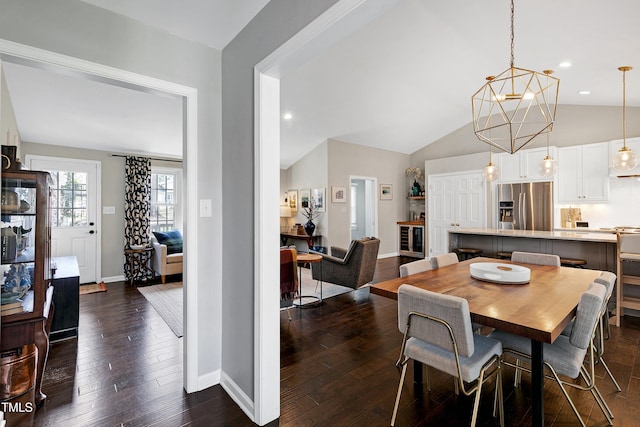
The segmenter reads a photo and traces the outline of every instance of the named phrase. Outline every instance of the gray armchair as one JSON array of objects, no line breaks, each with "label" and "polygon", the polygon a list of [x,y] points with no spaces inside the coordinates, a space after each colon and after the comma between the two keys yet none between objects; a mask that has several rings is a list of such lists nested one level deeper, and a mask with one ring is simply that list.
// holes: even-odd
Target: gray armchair
[{"label": "gray armchair", "polygon": [[322,262],[312,264],[312,276],[316,281],[321,279],[326,282],[340,285],[356,289],[372,281],[374,276],[379,248],[380,240],[374,237],[366,237],[360,240],[353,240],[348,249],[331,246],[331,255],[321,254],[323,258]]}]

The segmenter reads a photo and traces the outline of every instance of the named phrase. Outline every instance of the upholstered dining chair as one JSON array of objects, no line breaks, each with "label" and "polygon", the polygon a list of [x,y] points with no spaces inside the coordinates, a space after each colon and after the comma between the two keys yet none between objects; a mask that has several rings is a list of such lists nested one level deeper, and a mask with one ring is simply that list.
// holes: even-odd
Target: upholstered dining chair
[{"label": "upholstered dining chair", "polygon": [[401,350],[396,366],[401,369],[401,376],[390,426],[395,426],[397,413],[407,368],[408,361],[412,359],[458,378],[459,389],[467,396],[475,395],[474,404],[470,425],[475,427],[483,384],[492,377],[496,377],[495,397],[493,415],[499,412],[500,425],[504,426],[504,414],[502,402],[501,361],[502,346],[499,341],[472,332],[471,320],[468,303],[465,299],[450,295],[436,293],[405,284],[398,288],[398,326],[403,335]]},{"label": "upholstered dining chair", "polygon": [[[544,375],[556,381],[580,423],[584,427],[585,425],[565,386],[571,387],[590,392],[611,426],[613,415],[604,400],[595,383],[595,364],[596,358],[594,341],[596,328],[602,312],[602,307],[607,291],[604,285],[593,282],[582,295],[578,305],[576,317],[570,336],[560,335],[553,344],[543,343],[543,350],[544,363],[552,375]],[[502,342],[504,354],[512,354],[517,360],[526,362],[531,360],[531,343],[530,339],[495,329],[489,336]],[[529,367],[517,366],[503,357],[503,364],[530,371]],[[567,377],[574,380],[580,376],[586,385],[571,381],[562,380],[560,376]],[[589,352],[588,364],[589,370],[584,366],[587,352]]]},{"label": "upholstered dining chair", "polygon": [[453,253],[447,253],[445,254],[439,255],[431,259],[433,268],[439,268],[458,263],[459,261],[457,254]]},{"label": "upholstered dining chair", "polygon": [[400,265],[399,270],[400,277],[405,277],[412,274],[416,274],[422,272],[430,270],[433,268],[430,259],[422,259],[420,260],[414,261]]},{"label": "upholstered dining chair", "polygon": [[513,251],[511,257],[512,262],[532,264],[556,266],[561,267],[560,257],[557,255],[527,252]]}]

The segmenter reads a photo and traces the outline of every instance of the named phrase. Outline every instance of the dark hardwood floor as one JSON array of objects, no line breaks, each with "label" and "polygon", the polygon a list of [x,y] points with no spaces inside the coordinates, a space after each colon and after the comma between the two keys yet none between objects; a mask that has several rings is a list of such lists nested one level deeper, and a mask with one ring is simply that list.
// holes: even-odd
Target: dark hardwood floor
[{"label": "dark hardwood floor", "polygon": [[[43,386],[49,400],[36,414],[33,426],[234,426],[254,425],[219,386],[188,395],[182,390],[182,339],[177,338],[138,291],[122,283],[108,284],[108,292],[81,296],[80,335],[78,339],[52,344]],[[398,330],[396,302],[369,293],[367,288],[325,300],[322,306],[311,309],[290,309],[291,322],[285,311],[281,312],[281,418],[270,425],[294,426],[384,426],[389,424],[399,378],[395,365],[402,338]],[[617,394],[599,366],[597,382],[615,415],[615,426],[637,426],[640,420],[640,319],[625,317],[623,327],[612,327],[612,337],[606,344],[605,358],[624,391]],[[411,365],[401,400],[397,426],[463,426],[469,423],[472,399],[454,396],[451,378],[432,369],[432,391],[413,385]],[[505,375],[505,421],[507,426],[530,426],[530,384],[525,373],[521,388],[513,389],[513,371],[507,368]],[[547,382],[545,386],[545,418],[547,426],[575,426],[578,422],[555,383]],[[589,392],[570,391],[588,426],[608,425]],[[374,282],[398,276],[398,266],[409,259],[390,258],[379,260]],[[500,425],[491,416],[493,384],[489,384],[483,394],[478,426]]]}]

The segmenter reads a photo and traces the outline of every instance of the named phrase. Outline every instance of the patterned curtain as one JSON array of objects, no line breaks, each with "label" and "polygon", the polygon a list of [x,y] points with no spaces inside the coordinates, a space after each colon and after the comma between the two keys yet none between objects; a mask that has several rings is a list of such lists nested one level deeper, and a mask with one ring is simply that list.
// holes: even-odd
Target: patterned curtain
[{"label": "patterned curtain", "polygon": [[[151,174],[151,162],[150,158],[127,156],[125,164],[125,243],[127,248],[131,245],[146,245],[149,240],[150,218]],[[124,270],[126,278],[131,279],[131,274],[129,270],[129,265],[125,261]],[[139,278],[133,277],[134,280]]]}]

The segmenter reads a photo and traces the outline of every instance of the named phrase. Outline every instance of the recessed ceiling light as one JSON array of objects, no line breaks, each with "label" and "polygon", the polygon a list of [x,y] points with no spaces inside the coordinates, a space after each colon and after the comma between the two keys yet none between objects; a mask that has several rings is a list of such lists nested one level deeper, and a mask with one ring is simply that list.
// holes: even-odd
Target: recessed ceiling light
[{"label": "recessed ceiling light", "polygon": [[285,120],[289,120],[293,117],[291,113],[285,113],[283,116],[283,117]]},{"label": "recessed ceiling light", "polygon": [[589,95],[592,93],[588,90],[582,90],[578,92],[580,95]]},{"label": "recessed ceiling light", "polygon": [[568,68],[572,66],[571,62],[567,61],[566,61],[559,63],[559,67],[564,68]]}]

